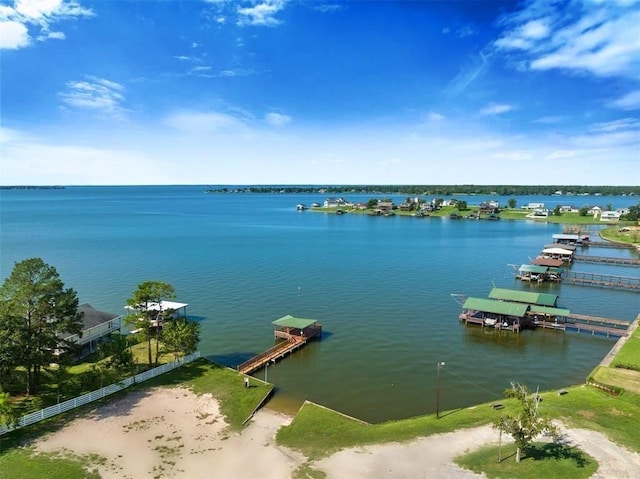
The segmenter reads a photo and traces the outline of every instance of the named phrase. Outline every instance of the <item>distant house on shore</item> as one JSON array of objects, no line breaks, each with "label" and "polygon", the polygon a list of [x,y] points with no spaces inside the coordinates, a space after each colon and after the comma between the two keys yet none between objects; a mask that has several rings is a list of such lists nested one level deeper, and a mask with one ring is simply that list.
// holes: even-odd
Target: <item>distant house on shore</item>
[{"label": "distant house on shore", "polygon": [[540,202],[531,202],[526,205],[521,206],[522,209],[531,210],[541,210],[545,209],[545,204]]},{"label": "distant house on shore", "polygon": [[605,222],[618,222],[620,218],[621,214],[620,212],[616,211],[603,211],[600,215],[600,221]]},{"label": "distant house on shore", "polygon": [[335,208],[343,206],[347,203],[346,202],[343,198],[339,198],[329,197],[331,198],[327,198],[324,202],[324,207],[327,208]]}]

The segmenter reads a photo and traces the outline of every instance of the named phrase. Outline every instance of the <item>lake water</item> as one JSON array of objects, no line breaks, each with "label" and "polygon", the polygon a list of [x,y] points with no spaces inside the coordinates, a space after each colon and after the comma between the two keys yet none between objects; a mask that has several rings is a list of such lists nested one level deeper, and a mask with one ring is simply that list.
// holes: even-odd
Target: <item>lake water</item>
[{"label": "lake water", "polygon": [[[513,335],[460,324],[458,317],[461,309],[452,294],[486,297],[493,286],[551,292],[560,296],[559,305],[578,313],[633,321],[640,311],[639,293],[567,285],[528,285],[515,280],[512,266],[529,262],[562,226],[524,221],[456,221],[434,218],[378,217],[350,214],[340,216],[294,209],[297,203],[323,202],[325,195],[233,194],[204,194],[205,186],[171,187],[73,187],[57,190],[0,190],[0,276],[4,281],[17,261],[36,256],[56,267],[66,286],[76,289],[81,301],[115,314],[124,313],[123,304],[141,281],[162,280],[176,287],[178,301],[189,303],[188,314],[202,324],[201,352],[212,359],[232,367],[273,345],[272,321],[287,314],[321,321],[325,336],[268,369],[268,380],[278,386],[272,405],[292,412],[307,398],[371,422],[414,416],[435,411],[436,365],[441,362],[440,408],[445,410],[499,398],[512,381],[524,382],[531,388],[551,389],[582,382],[615,343],[611,338],[539,330]],[[541,200],[551,207],[567,203],[620,207],[638,204],[636,197],[516,197],[519,205]],[[632,257],[631,250],[592,248],[586,254]],[[606,267],[607,273],[638,277],[638,267]],[[602,265],[575,264],[576,270],[602,272]],[[365,202],[374,195],[344,195],[346,199]],[[469,204],[478,204],[484,197],[465,197]],[[255,375],[264,379],[264,369]],[[508,197],[497,197],[502,205]]]}]

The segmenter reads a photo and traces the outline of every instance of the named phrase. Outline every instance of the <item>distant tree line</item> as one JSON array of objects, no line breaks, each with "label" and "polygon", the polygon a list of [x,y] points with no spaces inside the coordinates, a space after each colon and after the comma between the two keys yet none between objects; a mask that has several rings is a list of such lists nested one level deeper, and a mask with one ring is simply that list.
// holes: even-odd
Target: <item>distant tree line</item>
[{"label": "distant tree line", "polygon": [[640,186],[603,186],[555,185],[340,185],[324,186],[320,185],[292,186],[265,185],[261,186],[225,187],[207,189],[207,193],[283,193],[287,194],[298,193],[324,193],[331,195],[350,193],[379,194],[424,195],[434,196],[475,195],[515,196],[520,195],[536,195],[547,196],[560,192],[564,195],[570,194],[577,195],[587,194],[591,195],[600,194],[604,196],[640,195]]}]

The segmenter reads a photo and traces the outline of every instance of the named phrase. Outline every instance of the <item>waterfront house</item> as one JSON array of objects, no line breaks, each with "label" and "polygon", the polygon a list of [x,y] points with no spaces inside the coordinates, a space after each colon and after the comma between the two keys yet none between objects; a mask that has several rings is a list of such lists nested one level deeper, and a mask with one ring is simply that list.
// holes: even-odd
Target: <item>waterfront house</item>
[{"label": "waterfront house", "polygon": [[78,334],[69,335],[63,338],[65,341],[75,343],[79,348],[77,355],[81,358],[95,352],[100,341],[109,336],[110,334],[121,330],[122,324],[122,315],[117,315],[110,313],[97,310],[87,303],[78,306],[78,312],[82,318],[82,331]]},{"label": "waterfront house", "polygon": [[338,198],[330,197],[331,198],[327,198],[324,202],[324,207],[327,208],[336,208],[344,204],[344,200],[342,198]]},{"label": "waterfront house", "polygon": [[616,211],[603,211],[600,215],[600,221],[603,222],[618,222],[620,218],[621,214],[620,212]]},{"label": "waterfront house", "polygon": [[602,212],[602,208],[598,206],[592,206],[594,207],[590,207],[587,212],[588,215],[592,215],[595,218],[601,214]]},{"label": "waterfront house", "polygon": [[533,210],[542,210],[545,208],[545,204],[540,202],[530,202],[526,205],[521,206],[522,209]]}]

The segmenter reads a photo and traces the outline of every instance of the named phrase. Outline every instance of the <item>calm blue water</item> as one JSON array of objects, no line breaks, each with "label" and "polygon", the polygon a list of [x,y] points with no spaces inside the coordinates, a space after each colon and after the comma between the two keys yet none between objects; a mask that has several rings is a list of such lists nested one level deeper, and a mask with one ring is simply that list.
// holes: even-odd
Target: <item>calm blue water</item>
[{"label": "calm blue water", "polygon": [[[321,320],[326,336],[268,369],[268,380],[278,386],[273,405],[293,411],[307,398],[371,422],[434,412],[436,362],[446,362],[441,371],[441,409],[450,409],[500,397],[510,381],[522,381],[532,388],[550,389],[580,382],[614,345],[610,339],[549,331],[526,331],[518,336],[462,326],[457,319],[461,308],[450,294],[486,297],[493,286],[548,291],[560,295],[559,304],[577,313],[633,320],[640,311],[640,294],[567,285],[527,285],[514,280],[512,264],[519,266],[536,256],[562,226],[520,221],[455,221],[434,218],[376,217],[295,211],[296,203],[322,202],[326,195],[230,194],[205,194],[203,187],[72,187],[61,190],[0,190],[0,278],[6,278],[17,261],[36,256],[56,267],[66,286],[76,289],[81,301],[114,313],[122,313],[125,302],[141,281],[162,280],[175,286],[178,300],[189,303],[188,313],[202,323],[202,353],[231,367],[274,344],[271,322],[287,314]],[[559,203],[611,205],[615,208],[637,204],[637,197],[517,197],[518,205],[541,200],[552,208]],[[638,277],[638,268],[576,264],[575,269]],[[593,248],[587,254],[632,257],[631,251]],[[366,202],[372,195],[344,195],[349,200]],[[472,205],[486,199],[481,196],[464,198]]]}]

